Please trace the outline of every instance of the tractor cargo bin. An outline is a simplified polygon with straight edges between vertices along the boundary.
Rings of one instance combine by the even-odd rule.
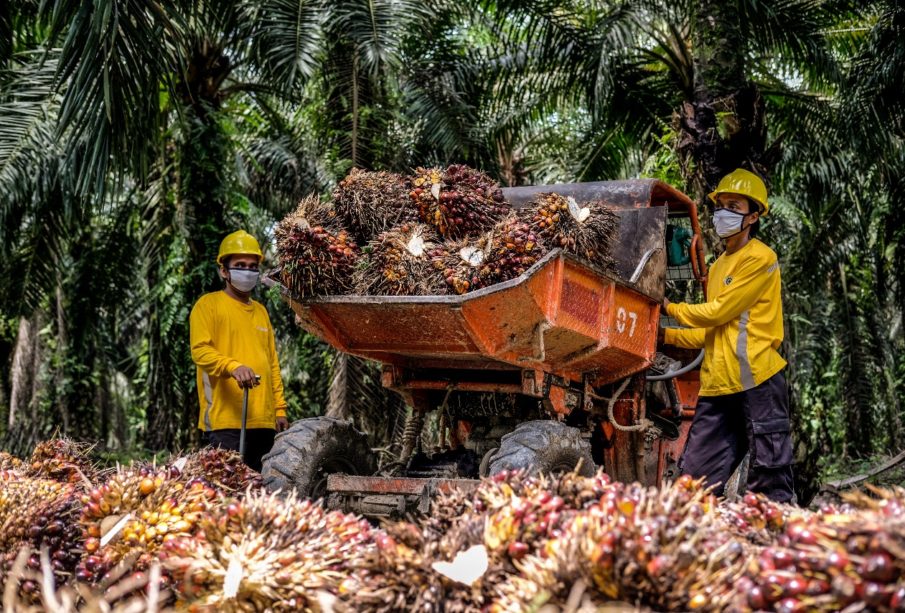
[[[464,369],[539,369],[577,380],[589,373],[599,384],[615,380],[648,368],[655,352],[660,301],[558,249],[551,252],[518,278],[466,294],[455,296],[336,296],[297,300],[286,296],[304,329],[344,352],[402,367],[414,368],[429,362],[441,366]]]

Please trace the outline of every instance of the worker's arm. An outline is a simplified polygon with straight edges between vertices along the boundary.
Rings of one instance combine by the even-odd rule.
[[[231,375],[233,371],[243,366],[240,362],[217,351],[214,345],[214,329],[212,313],[203,303],[196,303],[191,312],[190,319],[190,339],[192,359],[197,366],[210,375],[219,377]]]
[[[705,347],[706,328],[674,328],[668,327],[664,329],[664,343],[687,349],[701,349]]]
[[[708,328],[720,326],[732,320],[755,304],[769,284],[774,275],[779,273],[777,260],[770,261],[758,258],[752,258],[742,266],[733,277],[731,284],[715,299],[702,304],[670,303],[667,307],[667,313],[683,325],[695,328]]]

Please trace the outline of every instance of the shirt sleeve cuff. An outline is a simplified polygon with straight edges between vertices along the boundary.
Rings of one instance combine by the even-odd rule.
[[[282,417],[286,418],[286,407],[280,407],[275,409],[275,416],[278,418]]]
[[[224,376],[230,376],[234,370],[242,365],[240,361],[234,360],[228,361],[225,371],[221,374]]]
[[[672,303],[672,302],[668,304],[666,309],[667,315],[672,317],[676,317],[676,313],[678,309],[678,304],[680,303]]]
[[[664,343],[666,344],[675,345],[676,328],[664,328]]]

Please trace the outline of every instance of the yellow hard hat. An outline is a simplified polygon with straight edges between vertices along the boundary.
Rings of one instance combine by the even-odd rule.
[[[767,189],[762,179],[752,172],[742,169],[736,169],[722,178],[717,188],[709,194],[709,198],[716,204],[716,196],[723,193],[733,193],[746,196],[761,205],[762,209],[762,215],[767,215],[769,211],[769,205],[767,199]]]
[[[222,263],[223,258],[230,255],[256,255],[260,260],[264,258],[259,244],[255,237],[243,230],[239,230],[226,236],[222,241],[220,245],[217,260],[218,264]]]

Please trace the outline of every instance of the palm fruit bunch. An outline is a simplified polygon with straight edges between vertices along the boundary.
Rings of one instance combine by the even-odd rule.
[[[453,294],[462,294],[488,286],[493,282],[490,276],[491,269],[486,265],[491,246],[492,234],[485,234],[477,238],[453,241],[443,245],[439,245],[430,251],[429,254],[434,270],[440,273],[448,288]]]
[[[314,194],[301,201],[297,209],[282,220],[277,226],[275,234],[283,284],[299,297],[307,297],[321,295],[342,295],[352,290],[352,276],[360,256],[360,249],[348,231],[342,227],[333,209],[323,202]]]
[[[682,476],[676,483],[662,489],[646,488],[638,484],[609,483],[599,500],[579,512],[561,529],[560,534],[548,540],[541,551],[515,563],[521,574],[499,587],[495,610],[505,611],[523,609],[535,601],[562,602],[568,597],[570,586],[583,581],[603,599],[637,602],[658,610],[696,610],[713,605],[725,606],[727,593],[723,583],[740,575],[748,558],[746,547],[729,534],[716,511],[716,499],[698,482]]]
[[[6,580],[19,551],[26,547],[34,551],[26,560],[27,568],[36,572],[40,567],[38,552],[42,547],[47,549],[50,568],[54,575],[54,585],[60,585],[71,576],[83,552],[81,534],[76,521],[80,510],[79,491],[78,485],[49,479],[36,478],[3,473],[0,494],[0,581]],[[29,581],[22,581],[19,587],[24,598],[37,598],[37,585]]]
[[[163,608],[172,600],[170,591],[150,588],[160,579],[160,565],[156,561],[148,573],[133,573],[128,565],[123,565],[114,572],[102,584],[94,585],[71,580],[64,584],[45,581],[45,577],[54,573],[50,558],[29,547],[24,547],[16,554],[4,591],[4,611],[10,613],[35,613],[51,610],[57,613],[94,612],[122,613],[142,611],[153,611],[170,612],[171,608]],[[14,593],[9,587],[9,581],[19,580],[23,588]],[[40,560],[33,566],[31,561]]]
[[[293,493],[285,498],[262,492],[252,492],[244,499],[224,502],[205,515],[195,536],[173,539],[166,544],[160,557],[163,565],[175,578],[179,605],[195,610],[230,611],[292,611],[318,608],[318,593],[336,594],[340,583],[347,574],[350,561],[366,556],[373,547],[371,525],[363,519],[335,511],[329,512],[309,500],[300,501]]]
[[[746,566],[745,575],[726,587],[731,594],[730,606],[739,611],[837,611],[842,610],[905,611],[905,489],[885,490],[873,489],[873,496],[857,493],[847,496],[848,504],[841,508],[827,507],[815,513],[804,512],[786,517],[782,531],[772,544],[762,548],[757,556]]]
[[[222,492],[243,492],[249,488],[256,489],[263,487],[261,474],[247,467],[237,452],[220,448],[206,447],[191,454],[177,458],[169,463],[166,468],[166,474],[172,478],[177,478],[183,481],[190,481],[194,479],[204,479]]]
[[[421,220],[434,226],[443,237],[449,239],[459,239],[480,234],[490,229],[509,212],[510,208],[504,198],[500,187],[488,175],[464,165],[452,164],[444,170],[439,168],[418,168],[411,180],[412,189],[410,195],[417,208]]]
[[[18,458],[8,453],[9,452],[0,451],[0,471],[17,470],[21,470],[25,467],[23,462]]]
[[[399,522],[386,525],[383,532],[374,536],[376,547],[350,563],[353,571],[339,584],[339,599],[346,609],[352,611],[470,611],[477,612],[483,610],[493,586],[506,575],[501,568],[490,565],[483,545],[473,545],[463,550],[446,549],[454,543],[480,542],[481,523],[470,528],[471,537],[462,539],[461,535],[439,541],[429,540],[414,524]]]
[[[802,515],[803,511],[797,507],[776,502],[763,495],[749,492],[737,501],[723,501],[718,510],[724,520],[738,537],[757,545],[768,545],[774,542],[783,529],[786,521],[789,517]]]
[[[435,268],[430,254],[437,250],[439,241],[432,229],[424,224],[411,223],[402,225],[382,233],[365,247],[366,265],[359,268],[355,274],[355,293],[363,295],[435,295],[445,293],[445,284]]]
[[[538,235],[530,225],[512,213],[497,224],[491,234],[489,254],[485,263],[486,270],[485,275],[491,284],[506,281],[517,277],[525,272],[545,254],[546,250]]]
[[[557,493],[559,479],[550,479],[544,476],[528,476],[524,474],[503,472],[496,475],[491,481],[476,492],[475,507],[486,519],[483,532],[483,541],[491,555],[515,561],[542,550],[548,540],[560,536],[563,529],[575,515],[576,508]]]
[[[96,477],[95,469],[88,456],[91,445],[62,438],[49,440],[38,444],[35,448],[27,465],[27,473],[31,476],[40,477],[73,483],[81,482],[86,479],[90,481]]]
[[[519,212],[522,217],[534,230],[549,249],[561,248],[566,252],[576,255],[605,270],[613,269],[613,261],[610,254],[612,245],[616,241],[619,224],[618,216],[602,202],[590,202],[579,205],[572,197],[566,198],[555,193],[543,193],[536,196],[533,203]]]
[[[82,560],[77,570],[77,577],[85,582],[99,581],[115,564],[137,552],[133,567],[138,571],[147,569],[162,545],[169,540],[193,534],[202,515],[221,498],[220,493],[204,479],[179,480],[168,475],[168,471],[145,467],[119,471],[106,482],[83,497],[83,508],[80,521],[85,537],[85,549],[88,555]]]
[[[382,233],[398,226],[418,222],[418,209],[413,205],[409,196],[411,188],[408,178],[400,174],[380,171],[374,172],[353,168],[347,176],[339,182],[332,195],[332,202],[338,216],[360,244],[366,244]]]

